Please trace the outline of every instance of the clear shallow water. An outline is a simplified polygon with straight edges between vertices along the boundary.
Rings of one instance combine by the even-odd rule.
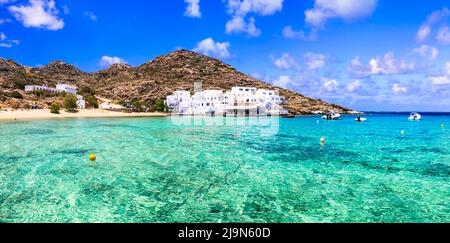
[[[421,122],[409,122],[406,115],[371,115],[368,123],[354,123],[354,117],[345,117],[344,121],[316,122],[318,118],[276,119],[239,118],[236,125],[231,117],[222,125],[222,118],[206,121],[220,123],[215,125],[201,125],[197,119],[195,125],[175,125],[170,118],[126,119],[86,119],[48,120],[0,123],[0,221],[5,222],[450,222],[450,116],[427,116]],[[94,153],[99,157],[95,166],[88,161],[89,153]],[[320,145],[320,137],[328,139],[325,146]],[[256,121],[264,124],[255,126]]]

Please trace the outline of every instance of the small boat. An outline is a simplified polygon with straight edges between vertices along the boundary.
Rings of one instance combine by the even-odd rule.
[[[337,113],[330,113],[328,114],[323,116],[322,119],[327,120],[339,120],[341,119],[341,115]]]
[[[408,119],[412,121],[417,121],[421,120],[422,116],[418,113],[416,112],[412,112],[414,113],[411,113]]]
[[[359,117],[354,120],[357,122],[363,122],[367,121],[367,118],[365,118]]]

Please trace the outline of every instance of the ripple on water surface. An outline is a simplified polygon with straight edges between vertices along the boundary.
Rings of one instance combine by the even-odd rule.
[[[274,123],[277,127],[252,125],[262,121],[249,118],[240,123],[230,119],[215,125],[174,125],[169,118],[133,119],[75,119],[0,123],[0,221],[7,222],[450,222],[450,156],[449,129],[441,127],[441,123],[450,124],[450,116],[430,116],[420,122],[410,122],[402,116],[373,115],[365,124],[355,123],[351,117],[335,122],[316,122],[317,118],[282,119]],[[87,159],[90,153],[96,153],[98,160],[94,164]],[[326,146],[319,145],[321,137],[327,138]]]

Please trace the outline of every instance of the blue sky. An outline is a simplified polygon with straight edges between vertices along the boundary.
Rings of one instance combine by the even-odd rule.
[[[31,66],[44,65],[53,60],[63,60],[76,65],[84,71],[95,71],[104,68],[113,63],[122,62],[137,66],[156,57],[181,48],[192,50],[221,59],[247,74],[276,85],[294,90],[306,95],[337,103],[361,110],[406,111],[450,111],[450,17],[449,2],[438,0],[364,0],[173,0],[157,1],[129,0],[125,3],[121,1],[61,0],[0,0],[0,57],[13,59],[24,65]]]

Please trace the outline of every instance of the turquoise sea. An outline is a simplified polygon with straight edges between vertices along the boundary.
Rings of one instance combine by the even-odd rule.
[[[347,116],[341,121],[323,121],[316,117],[290,119],[266,118],[177,118],[36,120],[30,121],[0,122],[0,222],[450,222],[450,115],[425,114],[423,120],[418,122],[407,121],[408,114],[374,114],[366,116],[369,121],[356,124],[355,117]],[[92,152],[99,158],[94,165],[88,158]],[[326,145],[319,144],[322,137],[326,139]]]

